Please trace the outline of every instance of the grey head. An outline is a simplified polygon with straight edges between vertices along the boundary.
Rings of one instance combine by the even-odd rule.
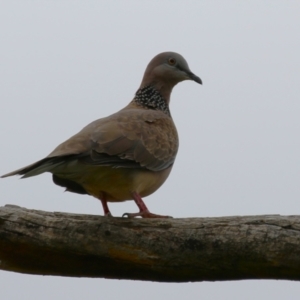
[[[147,86],[151,86],[158,90],[167,102],[169,102],[171,92],[174,86],[178,83],[185,80],[192,80],[202,85],[202,80],[191,71],[186,60],[180,54],[173,52],[164,52],[155,56],[149,63],[145,71],[142,82],[140,88]]]

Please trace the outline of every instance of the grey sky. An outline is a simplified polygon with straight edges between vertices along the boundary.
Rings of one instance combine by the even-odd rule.
[[[180,135],[180,148],[174,168],[168,180],[160,190],[144,200],[152,212],[180,217],[195,217],[264,214],[300,214],[300,83],[300,1],[151,1],[41,1],[0,1],[0,102],[0,136],[1,142],[0,175],[42,158],[60,143],[91,121],[109,114],[125,106],[132,98],[140,83],[145,67],[153,56],[164,51],[177,51],[186,58],[192,71],[203,79],[203,86],[187,81],[175,87],[171,100],[171,111]],[[1,295],[6,299],[93,299],[97,298],[130,300],[141,299],[252,299],[298,299],[300,290],[299,282],[275,281],[256,281],[173,284],[161,284],[148,282],[32,276],[0,271]],[[101,204],[91,197],[67,193],[53,184],[49,173],[26,180],[19,180],[15,177],[0,180],[0,206],[8,203],[35,209],[93,214],[102,214]],[[135,203],[110,204],[112,214],[119,216],[125,212],[136,211]]]

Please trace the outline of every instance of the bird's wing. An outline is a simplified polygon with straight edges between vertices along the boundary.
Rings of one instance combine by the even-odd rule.
[[[113,115],[93,122],[86,127],[80,132],[57,147],[48,157],[54,157],[76,155],[79,160],[87,164],[111,166],[118,168],[122,167],[131,168],[146,168],[150,170],[157,171],[167,168],[173,164],[178,150],[178,138],[175,126],[171,118],[160,111],[148,110],[133,108],[135,109],[124,109]]]
[[[25,177],[34,176],[49,171],[51,172],[56,166],[61,165],[68,161],[76,159],[84,163],[94,165],[110,166],[116,168],[145,168],[153,171],[157,171],[165,169],[169,167],[174,163],[178,148],[178,135],[174,124],[172,118],[159,111],[134,108],[130,109],[126,108],[108,117],[97,120],[91,123],[76,134],[61,144],[45,158],[30,165],[4,175],[0,177],[5,177],[19,174]]]

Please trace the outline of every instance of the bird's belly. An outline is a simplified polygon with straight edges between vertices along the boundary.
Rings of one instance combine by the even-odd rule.
[[[113,168],[105,166],[94,166],[81,164],[80,167],[74,165],[74,169],[69,166],[65,170],[61,169],[53,172],[57,176],[73,181],[81,185],[87,192],[89,194],[97,198],[101,198],[105,197],[107,201],[114,202],[129,200],[133,199],[131,194],[135,192],[144,197],[149,195],[156,191],[165,181],[170,173],[172,167],[158,172],[142,169]]]

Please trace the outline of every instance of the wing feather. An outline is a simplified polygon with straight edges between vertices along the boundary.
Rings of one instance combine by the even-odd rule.
[[[79,132],[61,144],[45,158],[31,165],[5,175],[3,177],[17,174],[24,175],[23,177],[34,176],[47,171],[55,173],[55,167],[76,159],[85,164],[109,166],[116,168],[145,168],[154,171],[159,171],[168,168],[174,163],[178,148],[178,135],[174,124],[172,118],[160,111],[137,108],[126,108],[108,117],[94,121]]]

